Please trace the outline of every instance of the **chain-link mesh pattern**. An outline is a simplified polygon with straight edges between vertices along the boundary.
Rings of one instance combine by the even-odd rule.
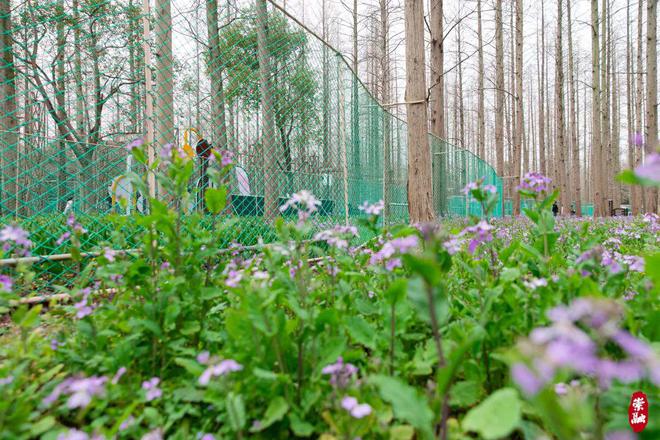
[[[321,200],[320,223],[342,223],[362,214],[357,207],[365,201],[385,200],[385,222],[407,221],[407,163],[406,124],[383,109],[349,68],[341,55],[291,18],[270,6],[267,13],[252,2],[219,3],[215,0],[155,1],[147,11],[140,0],[31,0],[0,6],[2,40],[0,145],[2,160],[0,213],[3,223],[18,223],[31,232],[35,255],[50,255],[68,251],[66,243],[56,243],[66,228],[66,215],[72,211],[88,230],[82,250],[96,250],[119,226],[128,249],[138,228],[127,218],[142,215],[146,194],[136,194],[124,176],[129,172],[143,173],[132,162],[125,146],[137,137],[154,146],[149,153],[155,157],[160,146],[170,143],[190,153],[197,166],[191,187],[205,187],[203,154],[207,146],[232,152],[235,166],[228,181],[230,188],[228,214],[240,218],[234,239],[249,244],[269,234],[270,220],[288,195],[306,188]],[[439,216],[480,214],[480,207],[460,192],[467,182],[483,177],[501,190],[501,182],[491,166],[471,153],[431,137],[435,211]],[[40,288],[69,279],[76,271],[68,262],[50,262],[39,266]],[[187,210],[202,210],[202,197]],[[157,197],[164,197],[152,181],[150,188]],[[500,202],[495,215],[503,214]]]

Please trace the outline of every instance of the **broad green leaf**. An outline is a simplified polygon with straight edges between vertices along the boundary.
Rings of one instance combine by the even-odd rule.
[[[242,396],[234,393],[235,392],[230,392],[227,396],[226,401],[226,405],[227,409],[228,417],[232,431],[236,432],[242,430],[246,422],[245,407],[244,402]]]
[[[251,428],[250,432],[258,432],[263,430],[267,428],[276,422],[281,420],[286,414],[289,409],[289,405],[283,397],[278,396],[271,400],[262,419],[260,424],[255,427]]]
[[[390,435],[389,440],[412,440],[415,432],[413,427],[408,425],[397,425],[399,426],[394,426],[390,428]]]
[[[512,282],[519,278],[521,275],[520,269],[516,268],[515,268],[506,267],[502,269],[501,275],[500,277],[502,281],[508,282]]]
[[[207,188],[204,197],[205,197],[206,205],[209,210],[212,214],[218,214],[225,208],[226,204],[226,196],[227,192],[226,187],[221,187],[219,188]]]
[[[375,341],[376,333],[372,326],[364,319],[358,316],[348,317],[346,321],[346,327],[351,338],[358,343],[370,348],[375,348]]]
[[[48,416],[35,423],[30,427],[30,434],[34,437],[38,437],[45,432],[54,426],[55,420],[53,416]]]
[[[473,408],[467,413],[462,422],[462,426],[465,431],[471,431],[476,432],[486,440],[502,438],[508,435],[519,426],[521,418],[521,403],[517,391],[511,388],[502,388],[489,396],[477,406]]]
[[[409,423],[416,428],[427,438],[432,438],[432,425],[434,416],[425,397],[414,388],[397,378],[381,375],[371,376],[369,381],[377,386],[380,394],[383,399],[392,405],[395,417],[401,420]]]
[[[291,429],[296,436],[301,437],[309,437],[314,431],[314,426],[308,422],[304,421],[295,413],[289,413],[289,420]]]
[[[469,407],[474,404],[480,399],[482,391],[481,387],[477,382],[471,381],[461,381],[452,385],[450,393],[450,403],[451,405],[463,408]]]

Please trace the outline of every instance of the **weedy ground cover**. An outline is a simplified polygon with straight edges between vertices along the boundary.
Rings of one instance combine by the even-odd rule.
[[[307,191],[293,195],[285,206],[298,212],[294,221],[275,220],[273,244],[255,252],[235,243],[222,255],[236,222],[220,217],[227,198],[222,186],[207,189],[205,196],[210,215],[191,220],[159,200],[150,201],[150,214],[130,219],[140,253],[132,258],[107,249],[83,266],[68,291],[76,298],[72,304],[13,308],[12,303],[31,279],[31,267],[19,267],[17,273],[2,276],[2,307],[13,323],[3,330],[0,352],[0,429],[2,438],[84,439],[89,438],[320,438],[328,439],[499,438],[628,438],[627,409],[631,393],[642,389],[657,407],[660,378],[658,294],[660,290],[659,218],[655,216],[607,219],[556,219],[550,209],[557,193],[549,193],[545,177],[528,174],[519,191],[531,201],[523,218],[492,221],[477,218],[427,225],[379,227],[382,203],[365,204],[361,227],[374,235],[369,241],[357,240],[357,226],[334,226],[317,232],[311,224],[319,201]],[[170,150],[154,168],[162,187],[185,204],[192,165]],[[9,225],[0,234],[7,256],[31,252],[33,238],[27,230]],[[60,239],[76,253],[89,230],[73,215]],[[488,212],[497,200],[494,188],[476,181],[465,189]],[[642,436],[659,438],[660,422],[652,418]],[[229,166],[211,168],[209,177],[220,183]],[[184,222],[206,221],[205,227],[184,227]],[[146,163],[142,150],[135,149],[136,160]],[[124,223],[109,234],[121,237]],[[133,175],[135,186],[145,184]]]

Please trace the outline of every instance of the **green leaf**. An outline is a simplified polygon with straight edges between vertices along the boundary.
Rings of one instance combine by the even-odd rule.
[[[511,388],[502,388],[489,396],[477,406],[473,408],[467,413],[462,422],[462,426],[465,431],[473,431],[479,433],[480,436],[487,440],[505,437],[518,427],[521,419],[521,403],[517,391]]]
[[[45,432],[54,426],[55,420],[53,416],[47,416],[32,425],[30,429],[30,434],[34,437],[38,437]]]
[[[438,283],[442,276],[442,272],[432,259],[426,258],[410,254],[406,254],[402,256],[404,262],[413,272],[422,276],[429,284],[434,285]]]
[[[234,393],[235,392],[230,392],[227,396],[226,401],[229,423],[231,427],[232,431],[236,432],[242,430],[246,422],[245,407],[244,402],[242,396]]]
[[[347,318],[346,323],[346,327],[351,338],[360,344],[370,348],[375,348],[375,340],[376,334],[374,329],[362,317],[356,316]]]
[[[431,324],[429,299],[427,289],[429,288],[422,279],[418,277],[409,281],[408,286],[408,299],[416,311],[420,319],[429,324]],[[444,286],[441,282],[437,285],[431,288],[431,292],[433,296],[434,308],[439,325],[441,325],[449,318],[449,305],[444,294]]]
[[[225,208],[226,204],[226,198],[227,192],[226,187],[221,187],[219,188],[207,188],[205,193],[205,197],[206,205],[209,210],[212,214],[218,214]]]
[[[482,391],[480,385],[474,381],[460,381],[452,385],[450,395],[450,403],[451,405],[463,408],[469,407],[475,404],[480,399]]]
[[[173,360],[176,364],[182,367],[188,372],[194,376],[200,376],[203,372],[206,367],[202,365],[200,365],[197,361],[190,359],[177,357]]]
[[[389,440],[409,440],[413,439],[414,435],[414,428],[409,425],[397,425],[399,426],[394,426],[390,428],[390,435]]]
[[[505,267],[503,269],[500,277],[502,281],[508,282],[512,282],[519,278],[521,274],[520,270],[517,268],[513,268]]]
[[[296,413],[292,413],[288,415],[291,428],[294,434],[299,437],[309,437],[314,431],[313,425],[307,422],[302,420]]]
[[[261,418],[261,422],[258,426],[251,428],[250,432],[257,432],[262,431],[270,426],[276,422],[281,420],[286,414],[289,409],[289,405],[283,397],[279,396],[271,400],[262,420]]]
[[[392,283],[387,290],[385,296],[387,300],[388,304],[395,304],[401,301],[406,297],[407,287],[407,279],[403,278],[399,278]]]
[[[426,397],[421,394],[414,388],[397,378],[381,375],[371,376],[369,381],[377,386],[380,394],[383,399],[391,404],[395,415],[399,419],[407,422],[416,428],[423,434],[425,438],[432,438],[432,431],[433,413],[429,407]]]

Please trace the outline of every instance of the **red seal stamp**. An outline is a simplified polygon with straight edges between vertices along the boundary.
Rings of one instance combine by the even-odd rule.
[[[639,391],[632,394],[628,411],[629,419],[629,423],[633,431],[636,433],[643,431],[647,425],[649,415],[648,400],[646,395],[643,392]]]

